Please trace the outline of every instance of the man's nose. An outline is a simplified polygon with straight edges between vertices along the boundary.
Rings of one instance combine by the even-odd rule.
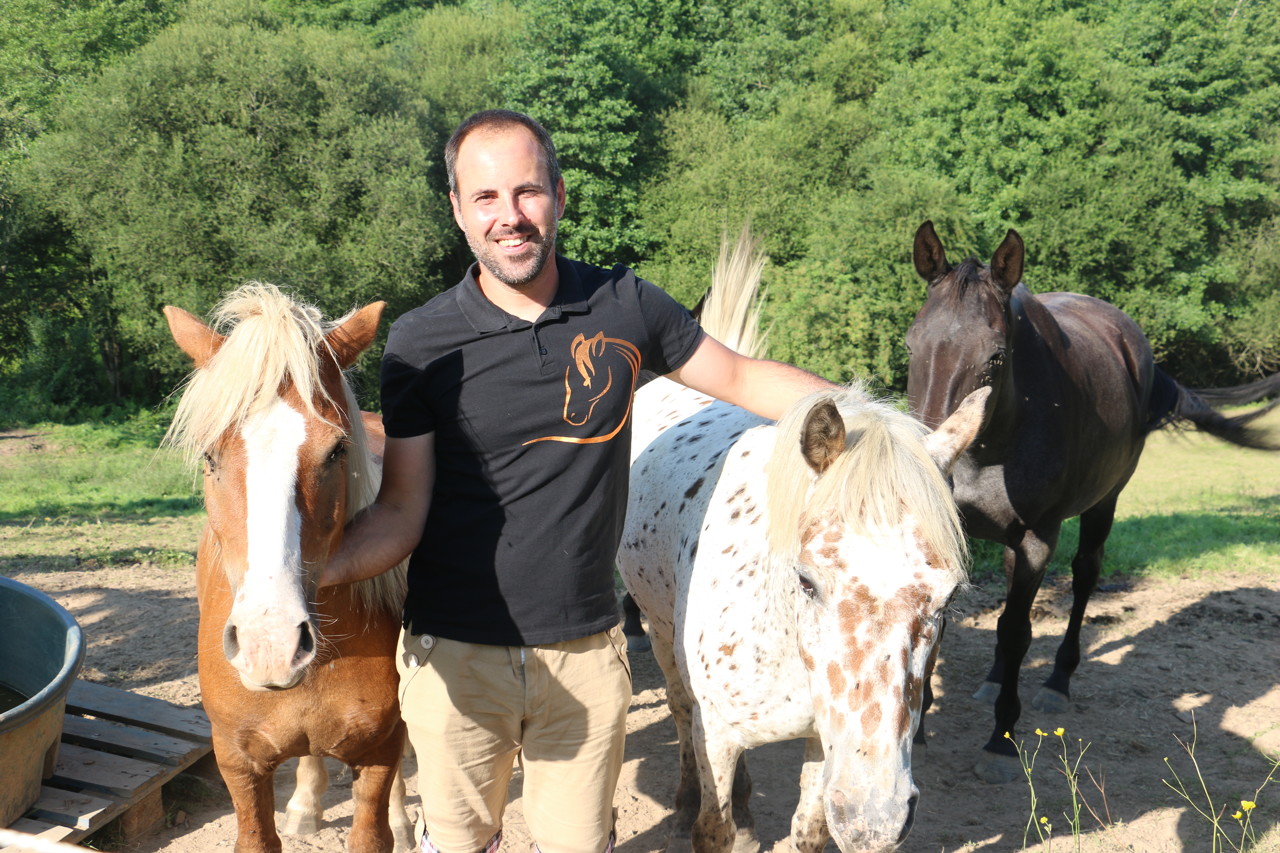
[[[500,198],[498,210],[498,217],[501,224],[508,225],[513,225],[523,223],[526,218],[520,205],[518,196],[513,195]]]

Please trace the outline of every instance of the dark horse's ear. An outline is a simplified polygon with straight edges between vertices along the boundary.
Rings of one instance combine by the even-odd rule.
[[[934,229],[931,221],[925,221],[917,230],[914,241],[913,259],[916,270],[921,277],[931,284],[939,279],[950,270],[943,247]]]
[[[1024,264],[1024,245],[1022,239],[1015,230],[1010,229],[1001,244],[994,253],[990,268],[993,281],[1005,292],[1009,293],[1021,282]]]

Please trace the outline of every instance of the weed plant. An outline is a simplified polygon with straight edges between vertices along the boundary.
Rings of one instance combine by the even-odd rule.
[[[1073,748],[1067,741],[1064,728],[1058,727],[1051,734],[1037,728],[1035,747],[1028,748],[1025,742],[1018,742],[1007,732],[1004,736],[1014,744],[1028,789],[1029,811],[1021,848],[1026,851],[1034,833],[1037,846],[1046,851],[1053,851],[1054,824],[1036,788],[1036,765],[1046,738],[1057,738],[1056,768],[1065,778],[1069,793],[1069,807],[1061,813],[1069,834],[1071,849],[1080,851],[1083,833],[1082,814],[1086,809],[1101,830],[1112,826],[1104,783],[1082,764],[1090,745],[1078,738]],[[1226,803],[1218,805],[1196,757],[1197,731],[1193,715],[1191,740],[1186,742],[1175,734],[1174,738],[1190,760],[1195,781],[1189,786],[1167,758],[1163,759],[1174,780],[1163,779],[1163,783],[1181,797],[1209,826],[1212,833],[1211,853],[1249,853],[1260,849],[1253,819],[1263,792],[1280,773],[1280,756],[1270,758],[1269,772],[1249,799],[1240,799],[1238,808]],[[1097,792],[1102,815],[1087,800],[1081,788],[1082,770]]]

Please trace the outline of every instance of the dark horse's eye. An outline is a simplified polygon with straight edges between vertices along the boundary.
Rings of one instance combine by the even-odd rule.
[[[801,573],[798,577],[799,586],[804,594],[811,599],[816,597],[817,593],[816,587],[809,578]]]

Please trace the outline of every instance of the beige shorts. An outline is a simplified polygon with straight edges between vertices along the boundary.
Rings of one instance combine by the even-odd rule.
[[[626,719],[631,693],[630,672],[623,633],[616,627],[604,633],[569,642],[527,647],[479,645],[402,631],[399,661],[401,710],[418,763],[418,786],[426,831],[432,845],[442,853],[478,853],[501,829],[514,762],[519,758],[523,772],[523,814],[540,853],[603,853],[613,828],[613,798],[622,762]]]

